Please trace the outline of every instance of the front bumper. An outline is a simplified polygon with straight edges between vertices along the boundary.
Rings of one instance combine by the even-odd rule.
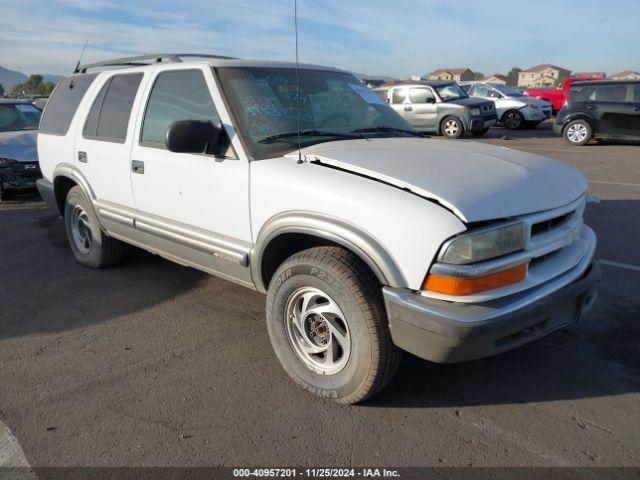
[[[601,274],[598,261],[594,260],[578,279],[551,293],[546,293],[544,285],[528,291],[487,302],[472,304],[465,304],[432,299],[409,290],[384,287],[383,292],[393,341],[399,347],[422,358],[439,363],[452,363],[485,357],[509,350],[538,339],[553,331],[578,320],[593,304],[597,295],[597,286]]]
[[[555,134],[562,135],[564,126],[564,124],[555,122],[553,124],[553,131]]]
[[[473,132],[478,132],[486,128],[495,126],[497,122],[497,115],[493,116],[481,117],[475,118],[475,117],[470,120],[469,130]]]

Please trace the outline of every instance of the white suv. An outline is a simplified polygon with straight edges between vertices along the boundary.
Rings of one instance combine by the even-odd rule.
[[[396,371],[402,349],[434,362],[456,362],[490,355],[525,344],[577,319],[593,304],[599,273],[594,232],[582,222],[587,182],[577,169],[544,157],[472,142],[447,142],[421,137],[381,99],[349,73],[326,67],[202,56],[198,61],[173,54],[121,59],[77,68],[77,73],[59,83],[44,111],[38,138],[39,158],[44,178],[37,183],[42,197],[63,216],[71,249],[78,261],[91,268],[107,267],[120,261],[124,242],[265,293],[267,326],[275,352],[288,374],[307,391],[345,403],[359,402],[383,388]],[[121,65],[95,74],[86,72]]]
[[[477,81],[461,82],[461,86],[470,96],[494,101],[499,120],[506,128],[515,130],[525,127],[534,127],[552,116],[552,107],[551,103],[544,100],[526,96],[521,92],[515,88],[500,84]]]

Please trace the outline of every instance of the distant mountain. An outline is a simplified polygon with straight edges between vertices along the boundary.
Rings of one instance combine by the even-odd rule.
[[[10,91],[13,85],[25,82],[28,78],[28,76],[20,72],[11,70],[0,66],[0,84],[2,84],[4,88],[7,92]]]
[[[363,79],[375,79],[388,81],[397,80],[393,77],[382,75],[367,74],[363,73],[351,72],[353,75],[362,80]]]
[[[21,72],[8,69],[4,67],[0,66],[0,84],[2,84],[4,88],[7,92],[10,91],[13,86],[17,84],[24,83],[28,79],[28,75]],[[50,82],[57,83],[65,77],[58,75],[42,74],[44,82]]]

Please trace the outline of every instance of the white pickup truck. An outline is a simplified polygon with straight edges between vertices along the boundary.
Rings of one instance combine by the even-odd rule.
[[[124,242],[267,294],[266,319],[272,345],[285,370],[299,385],[316,394],[343,403],[359,402],[382,389],[394,375],[403,349],[433,362],[457,362],[491,355],[525,344],[580,318],[594,302],[600,271],[594,256],[597,238],[583,222],[587,182],[578,169],[548,158],[470,141],[445,141],[425,138],[350,73],[326,67],[189,55],[167,54],[115,60],[81,67],[58,85],[45,109],[38,136],[38,150],[43,179],[37,183],[42,196],[64,219],[71,249],[79,263],[98,269],[119,262]],[[248,321],[238,328],[257,328]]]

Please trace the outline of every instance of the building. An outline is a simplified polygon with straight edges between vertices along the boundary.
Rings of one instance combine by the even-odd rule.
[[[639,80],[640,78],[640,72],[634,71],[622,71],[624,72],[619,72],[611,76],[610,78],[617,80]]]
[[[461,81],[465,81],[474,80],[474,74],[472,70],[468,68],[451,68],[447,69],[439,69],[435,71],[428,75],[428,78],[432,80],[445,80],[450,81],[452,80],[457,82]]]
[[[606,73],[604,72],[577,72],[573,74],[573,76],[578,77],[594,78],[601,79],[606,78]]]
[[[489,83],[500,84],[505,85],[509,85],[511,84],[511,80],[508,76],[500,74],[493,74],[488,76],[483,80]]]
[[[571,71],[554,65],[546,64],[538,65],[522,71],[518,75],[518,87],[553,87],[556,82],[559,78],[565,78],[570,76]]]

